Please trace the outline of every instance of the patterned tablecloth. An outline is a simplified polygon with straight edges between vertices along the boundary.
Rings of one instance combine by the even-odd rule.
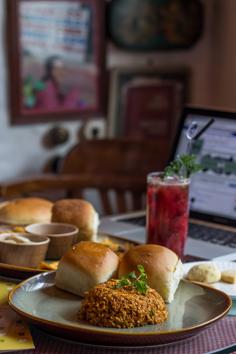
[[[32,333],[36,349],[34,350],[11,352],[17,354],[85,354],[93,354],[102,353],[106,354],[110,353],[114,354],[119,353],[127,354],[131,353],[150,354],[197,354],[210,353],[220,348],[225,348],[235,343],[235,348],[230,351],[226,350],[226,349],[220,353],[232,353],[236,352],[236,318],[228,316],[210,327],[194,337],[188,339],[183,342],[178,343],[161,347],[154,347],[124,348],[104,348],[97,346],[84,345],[61,340],[42,332],[35,328],[32,328]]]

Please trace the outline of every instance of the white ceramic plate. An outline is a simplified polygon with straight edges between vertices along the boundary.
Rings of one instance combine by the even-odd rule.
[[[59,289],[55,285],[55,272],[50,272],[37,275],[21,283],[10,293],[9,300],[10,306],[24,318],[32,322],[46,331],[62,338],[70,339],[80,342],[110,346],[140,346],[161,345],[186,339],[197,334],[227,314],[231,306],[231,300],[229,296],[222,292],[204,285],[196,284],[186,281],[182,281],[175,295],[174,301],[168,305],[168,318],[166,322],[156,325],[149,325],[141,327],[119,329],[99,327],[91,325],[87,322],[78,320],[77,316],[81,303],[81,298]]]
[[[231,270],[235,270],[236,272],[236,263],[232,262],[218,261],[206,261],[202,262],[195,262],[185,263],[184,266],[185,276],[186,276],[188,272],[193,266],[204,263],[214,263],[218,267],[220,271]],[[223,283],[222,281],[211,284],[214,288],[222,291],[229,295],[234,300],[236,300],[236,282],[235,284],[231,284],[224,282]]]

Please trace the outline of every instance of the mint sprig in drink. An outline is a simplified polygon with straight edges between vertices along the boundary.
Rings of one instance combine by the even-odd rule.
[[[147,178],[147,243],[154,243],[162,245],[171,249],[183,259],[184,249],[186,241],[188,229],[189,207],[189,193],[190,177],[192,173],[196,172],[200,169],[200,165],[196,163],[196,159],[194,155],[181,155],[175,160],[165,169],[163,173],[154,172],[149,174]]]

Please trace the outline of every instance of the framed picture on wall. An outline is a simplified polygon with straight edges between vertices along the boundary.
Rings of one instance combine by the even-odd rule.
[[[147,139],[163,138],[173,141],[178,122],[183,106],[187,100],[189,77],[188,70],[184,69],[162,68],[143,68],[119,68],[113,69],[111,73],[108,121],[108,132],[110,137],[121,137]]]
[[[36,0],[32,1],[26,0],[16,0],[12,1],[6,1],[8,22],[7,37],[9,65],[10,111],[12,124],[23,124],[83,118],[89,116],[103,114],[105,105],[104,98],[104,85],[103,80],[105,64],[104,14],[104,2],[95,0]]]
[[[204,18],[204,6],[202,0],[137,0],[133,1],[123,0],[114,0],[109,2],[107,21],[108,33],[113,43],[118,47],[131,51],[139,51],[168,50],[185,49],[193,46],[200,37],[202,33]]]

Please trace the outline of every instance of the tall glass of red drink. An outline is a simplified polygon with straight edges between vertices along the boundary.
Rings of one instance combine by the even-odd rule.
[[[178,176],[164,178],[162,173],[155,172],[149,174],[147,178],[147,243],[159,244],[169,248],[179,255],[180,258],[183,258],[185,242],[186,242],[188,229],[189,209],[189,186],[190,180],[187,178],[178,177]]]

